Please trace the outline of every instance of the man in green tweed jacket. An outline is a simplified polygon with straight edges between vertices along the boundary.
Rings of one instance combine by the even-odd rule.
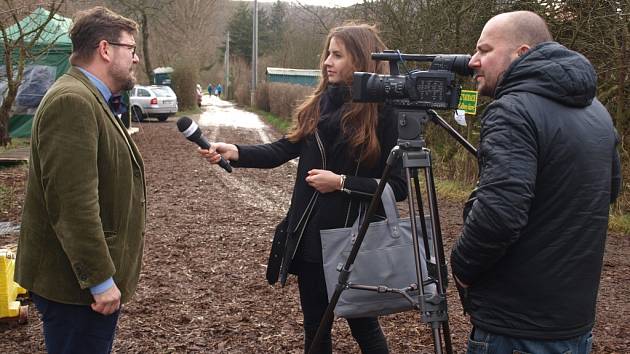
[[[46,346],[49,353],[110,353],[121,306],[132,297],[137,287],[142,257],[146,209],[146,194],[143,162],[136,146],[108,103],[111,97],[132,88],[135,83],[133,68],[139,60],[135,52],[136,23],[101,6],[78,13],[70,33],[73,45],[73,52],[70,61],[73,67],[52,86],[40,104],[33,122],[29,173],[16,262],[15,280],[29,291],[42,317]]]

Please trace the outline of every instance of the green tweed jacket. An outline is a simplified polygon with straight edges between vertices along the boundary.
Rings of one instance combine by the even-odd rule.
[[[89,289],[112,276],[122,295],[122,302],[129,301],[137,286],[142,259],[146,211],[146,193],[143,162],[139,152],[125,128],[112,113],[100,93],[78,69],[73,67],[55,82],[41,102],[33,120],[29,173],[15,268],[15,281],[25,288],[47,299],[63,303],[88,305],[94,301]]]

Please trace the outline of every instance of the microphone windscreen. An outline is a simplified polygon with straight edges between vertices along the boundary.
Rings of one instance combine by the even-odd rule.
[[[179,118],[176,123],[179,131],[182,132],[189,128],[193,121],[192,119],[186,116],[182,116],[184,117]]]
[[[182,132],[190,127],[191,122],[192,124],[192,119],[191,119],[187,117],[182,117],[177,120],[177,130],[178,128],[180,132]]]
[[[191,118],[185,116],[178,119],[177,123],[176,123],[179,131],[183,133],[183,135],[187,138],[192,138],[195,133],[199,131],[198,135],[199,134],[202,134],[201,133],[198,126]]]

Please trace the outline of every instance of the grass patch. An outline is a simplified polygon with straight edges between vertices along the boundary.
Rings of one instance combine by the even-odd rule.
[[[202,113],[202,112],[201,108],[197,107],[196,107],[187,110],[179,111],[174,115],[177,117],[185,116],[194,115]]]
[[[613,232],[617,232],[622,233],[625,235],[630,235],[630,214],[611,214],[609,220],[609,230]]]
[[[470,194],[474,188],[474,185],[466,184],[458,181],[448,180],[440,180],[436,179],[435,182],[436,190],[439,196],[445,197],[450,200],[463,203],[467,200]]]
[[[243,108],[262,117],[267,123],[271,125],[277,130],[283,134],[286,134],[291,125],[291,121],[268,112],[254,108],[250,106],[245,106]]]
[[[27,147],[30,145],[30,138],[11,138],[11,143],[6,146],[0,146],[0,153],[20,148]]]

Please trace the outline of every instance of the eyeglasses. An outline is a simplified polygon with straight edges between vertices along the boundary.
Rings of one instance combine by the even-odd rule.
[[[132,58],[135,57],[136,53],[136,45],[134,45],[125,43],[109,42],[108,40],[108,43],[112,45],[125,47],[132,50],[131,52]]]

